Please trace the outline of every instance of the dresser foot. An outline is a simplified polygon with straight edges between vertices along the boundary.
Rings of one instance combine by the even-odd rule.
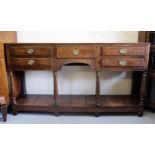
[[[56,115],[54,116],[59,116],[61,114],[58,112],[53,113]]]
[[[12,111],[13,115],[17,115],[18,113],[17,108],[16,107],[12,107]]]
[[[99,117],[100,115],[100,113],[98,112],[96,112],[94,113],[95,117]]]
[[[2,106],[1,108],[3,120],[5,123],[7,119],[7,106]]]
[[[138,112],[138,117],[142,117],[143,116],[143,112],[141,111]]]

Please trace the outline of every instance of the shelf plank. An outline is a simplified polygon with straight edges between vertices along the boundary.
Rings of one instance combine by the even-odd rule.
[[[33,107],[38,106],[52,106],[54,102],[53,96],[51,95],[26,95],[24,96],[20,96],[17,100],[17,106],[35,106]]]
[[[104,107],[129,107],[138,106],[139,100],[138,102],[138,98],[135,98],[129,95],[108,95],[106,96],[101,96],[101,105]]]
[[[58,96],[58,107],[96,107],[95,102],[95,95],[62,95]],[[100,96],[100,99],[101,107],[131,107],[138,106],[138,99],[133,97],[129,95],[106,95],[104,96]],[[54,107],[54,99],[52,95],[28,95],[20,97],[17,100],[17,106],[41,106]]]

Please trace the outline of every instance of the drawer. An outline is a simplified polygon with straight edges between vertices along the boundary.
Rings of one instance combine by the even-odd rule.
[[[97,47],[95,46],[78,46],[74,45],[76,46],[63,46],[57,47],[57,58],[96,58],[97,56]]]
[[[39,69],[37,70],[44,69],[50,69],[53,65],[53,61],[50,60],[52,59],[44,58],[13,58],[11,59],[10,59],[8,63],[8,67],[13,70],[30,69],[28,70],[35,69]]]
[[[11,57],[34,57],[32,56],[37,57],[47,57],[54,56],[55,49],[53,48],[55,47],[50,47],[34,46],[12,46],[12,48],[11,46],[9,50],[10,56]]]
[[[104,67],[144,67],[144,59],[142,58],[116,58],[118,59],[114,58],[103,58],[101,61],[101,66]]]
[[[128,55],[144,56],[145,52],[145,47],[134,47],[130,46],[130,47],[119,46],[115,47],[117,46],[114,47],[110,46],[112,47],[105,46],[107,47],[102,47],[102,50],[101,55],[103,56],[108,55],[106,56],[111,55],[121,55],[119,56],[123,55],[127,55],[130,56]]]

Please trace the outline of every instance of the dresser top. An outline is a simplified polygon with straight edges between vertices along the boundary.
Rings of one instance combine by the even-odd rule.
[[[69,45],[85,45],[100,46],[145,46],[151,44],[149,43],[5,43],[5,45],[48,45],[46,46],[51,45],[55,45],[59,46],[63,45],[67,46],[67,45],[71,46]]]

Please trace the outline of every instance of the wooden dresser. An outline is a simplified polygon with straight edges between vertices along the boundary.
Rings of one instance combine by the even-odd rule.
[[[144,115],[143,114],[144,105],[146,93],[145,89],[146,81],[146,72],[148,67],[149,51],[150,46],[146,43],[131,44],[123,43],[102,43],[98,44],[94,43],[87,44],[83,43],[75,44],[63,44],[41,43],[27,43],[23,44],[5,44],[5,50],[7,63],[7,67],[9,72],[10,82],[10,87],[12,103],[13,114],[17,114],[18,111],[29,111],[48,112],[55,113],[56,116],[61,112],[85,112],[94,113],[97,117],[99,113],[112,112],[129,112],[136,113],[140,116]],[[96,93],[93,95],[63,95],[59,94],[58,85],[58,77],[57,72],[61,71],[61,68],[65,65],[89,65],[96,74]],[[106,70],[113,71],[133,71],[133,80],[132,91],[131,95],[100,95],[100,72],[106,72]],[[30,95],[26,93],[24,76],[23,72],[27,70],[51,70],[51,76],[53,76],[53,84],[54,94],[48,95]],[[16,87],[20,87],[14,82],[14,78],[18,78],[15,76],[18,76],[21,82],[20,93],[15,92]]]

